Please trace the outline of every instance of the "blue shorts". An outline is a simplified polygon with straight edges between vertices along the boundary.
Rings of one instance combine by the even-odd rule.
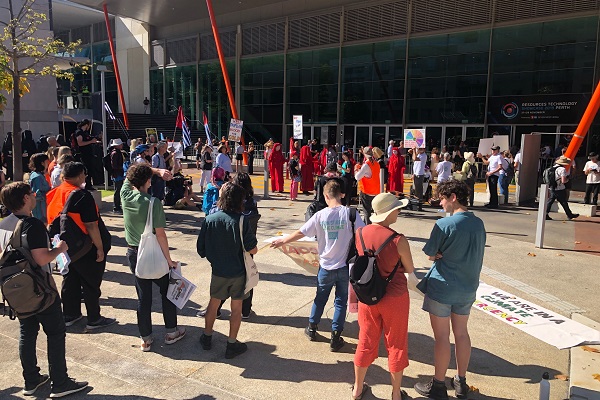
[[[441,318],[450,317],[451,313],[459,315],[469,315],[473,303],[459,304],[444,304],[431,299],[426,294],[423,304],[422,309],[427,312]]]

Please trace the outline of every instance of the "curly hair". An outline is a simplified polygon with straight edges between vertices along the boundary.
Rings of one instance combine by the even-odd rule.
[[[44,162],[49,160],[49,158],[47,154],[43,153],[36,153],[31,156],[30,160],[28,165],[30,170],[33,171],[40,173],[44,173],[45,171]]]
[[[145,185],[152,177],[153,173],[152,168],[145,164],[132,164],[128,170],[126,177],[129,181],[135,188],[139,189]]]
[[[219,198],[217,202],[217,207],[223,211],[229,212],[240,213],[243,211],[244,203],[246,192],[243,187],[234,183],[230,182],[225,182],[221,188]]]
[[[235,175],[232,181],[233,183],[238,185],[242,187],[246,192],[246,198],[251,198],[254,196],[254,192],[251,179],[248,173],[242,172],[240,172]]]
[[[443,196],[447,198],[451,196],[454,193],[456,196],[457,200],[461,205],[466,207],[468,204],[469,193],[469,189],[466,183],[461,181],[454,180],[451,180],[438,184],[437,189],[437,196]]]

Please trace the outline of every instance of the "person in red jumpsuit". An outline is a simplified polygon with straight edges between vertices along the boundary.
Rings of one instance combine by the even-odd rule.
[[[310,191],[314,191],[314,176],[313,178],[314,171],[313,156],[311,152],[310,146],[307,144],[301,148],[300,153],[301,176],[302,178],[301,182],[300,189],[305,195],[308,195]]]
[[[271,187],[273,192],[283,193],[284,187],[284,177],[283,173],[285,161],[286,161],[284,156],[282,152],[281,143],[275,143],[272,151],[270,155],[269,160],[271,167]]]
[[[404,157],[399,154],[399,148],[395,146],[392,150],[392,154],[389,161],[388,168],[388,175],[387,190],[390,192],[403,192],[404,179],[405,161]]]

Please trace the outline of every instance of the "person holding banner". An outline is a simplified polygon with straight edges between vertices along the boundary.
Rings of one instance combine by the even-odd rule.
[[[419,201],[423,200],[423,185],[425,173],[425,168],[427,160],[427,156],[425,153],[425,148],[419,148],[415,147],[412,151],[413,163],[413,183],[415,191],[416,196]]]
[[[482,158],[484,163],[487,167],[488,171],[486,175],[490,197],[489,203],[485,204],[484,206],[491,209],[495,209],[498,208],[498,183],[500,175],[500,171],[502,168],[502,156],[499,154],[500,146],[494,145],[491,149],[493,154],[487,158],[483,157],[479,152],[477,156]]]
[[[454,334],[457,375],[450,381],[456,392],[456,398],[466,399],[469,389],[465,379],[471,353],[471,343],[467,327],[470,311],[476,296],[483,261],[486,238],[484,222],[467,209],[469,190],[465,183],[457,180],[449,180],[438,185],[437,192],[442,208],[452,216],[438,219],[422,251],[434,262],[427,274],[416,287],[425,295],[422,309],[429,313],[435,341],[434,350],[434,362],[435,370],[434,377],[427,383],[418,382],[414,387],[420,395],[434,399],[448,399],[445,378],[451,357],[450,329]]]
[[[301,148],[300,153],[300,157],[299,161],[301,166],[300,170],[302,179],[301,182],[300,189],[305,195],[309,195],[309,192],[314,190],[314,176],[313,178],[314,170],[313,157],[310,145],[308,144]]]

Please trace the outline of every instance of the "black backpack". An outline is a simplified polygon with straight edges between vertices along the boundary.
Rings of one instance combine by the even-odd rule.
[[[468,163],[470,164],[466,179],[471,180],[475,180],[477,176],[477,171],[478,173],[477,167],[475,163]]]
[[[551,188],[556,188],[557,186],[556,174],[556,170],[559,166],[552,166],[548,168],[546,168],[543,172],[543,182],[549,186]]]
[[[27,245],[23,243],[22,228],[24,220],[19,220],[11,237],[8,244],[0,256],[0,283],[3,299],[3,311],[6,316],[6,302],[9,307],[8,314],[11,319],[17,318],[26,318],[44,311],[54,303],[58,295],[57,289],[52,276],[36,264]]]
[[[108,172],[109,178],[112,176],[112,172],[113,172],[111,156],[112,154],[112,149],[110,149],[106,155],[102,157],[102,164],[105,170]]]
[[[354,290],[359,301],[368,305],[374,305],[380,302],[385,295],[388,283],[392,280],[400,264],[400,259],[387,278],[383,278],[380,273],[377,263],[376,257],[398,234],[393,232],[376,251],[366,248],[362,235],[362,227],[358,231],[362,247],[362,254],[357,255],[351,262],[350,275],[350,282]]]

